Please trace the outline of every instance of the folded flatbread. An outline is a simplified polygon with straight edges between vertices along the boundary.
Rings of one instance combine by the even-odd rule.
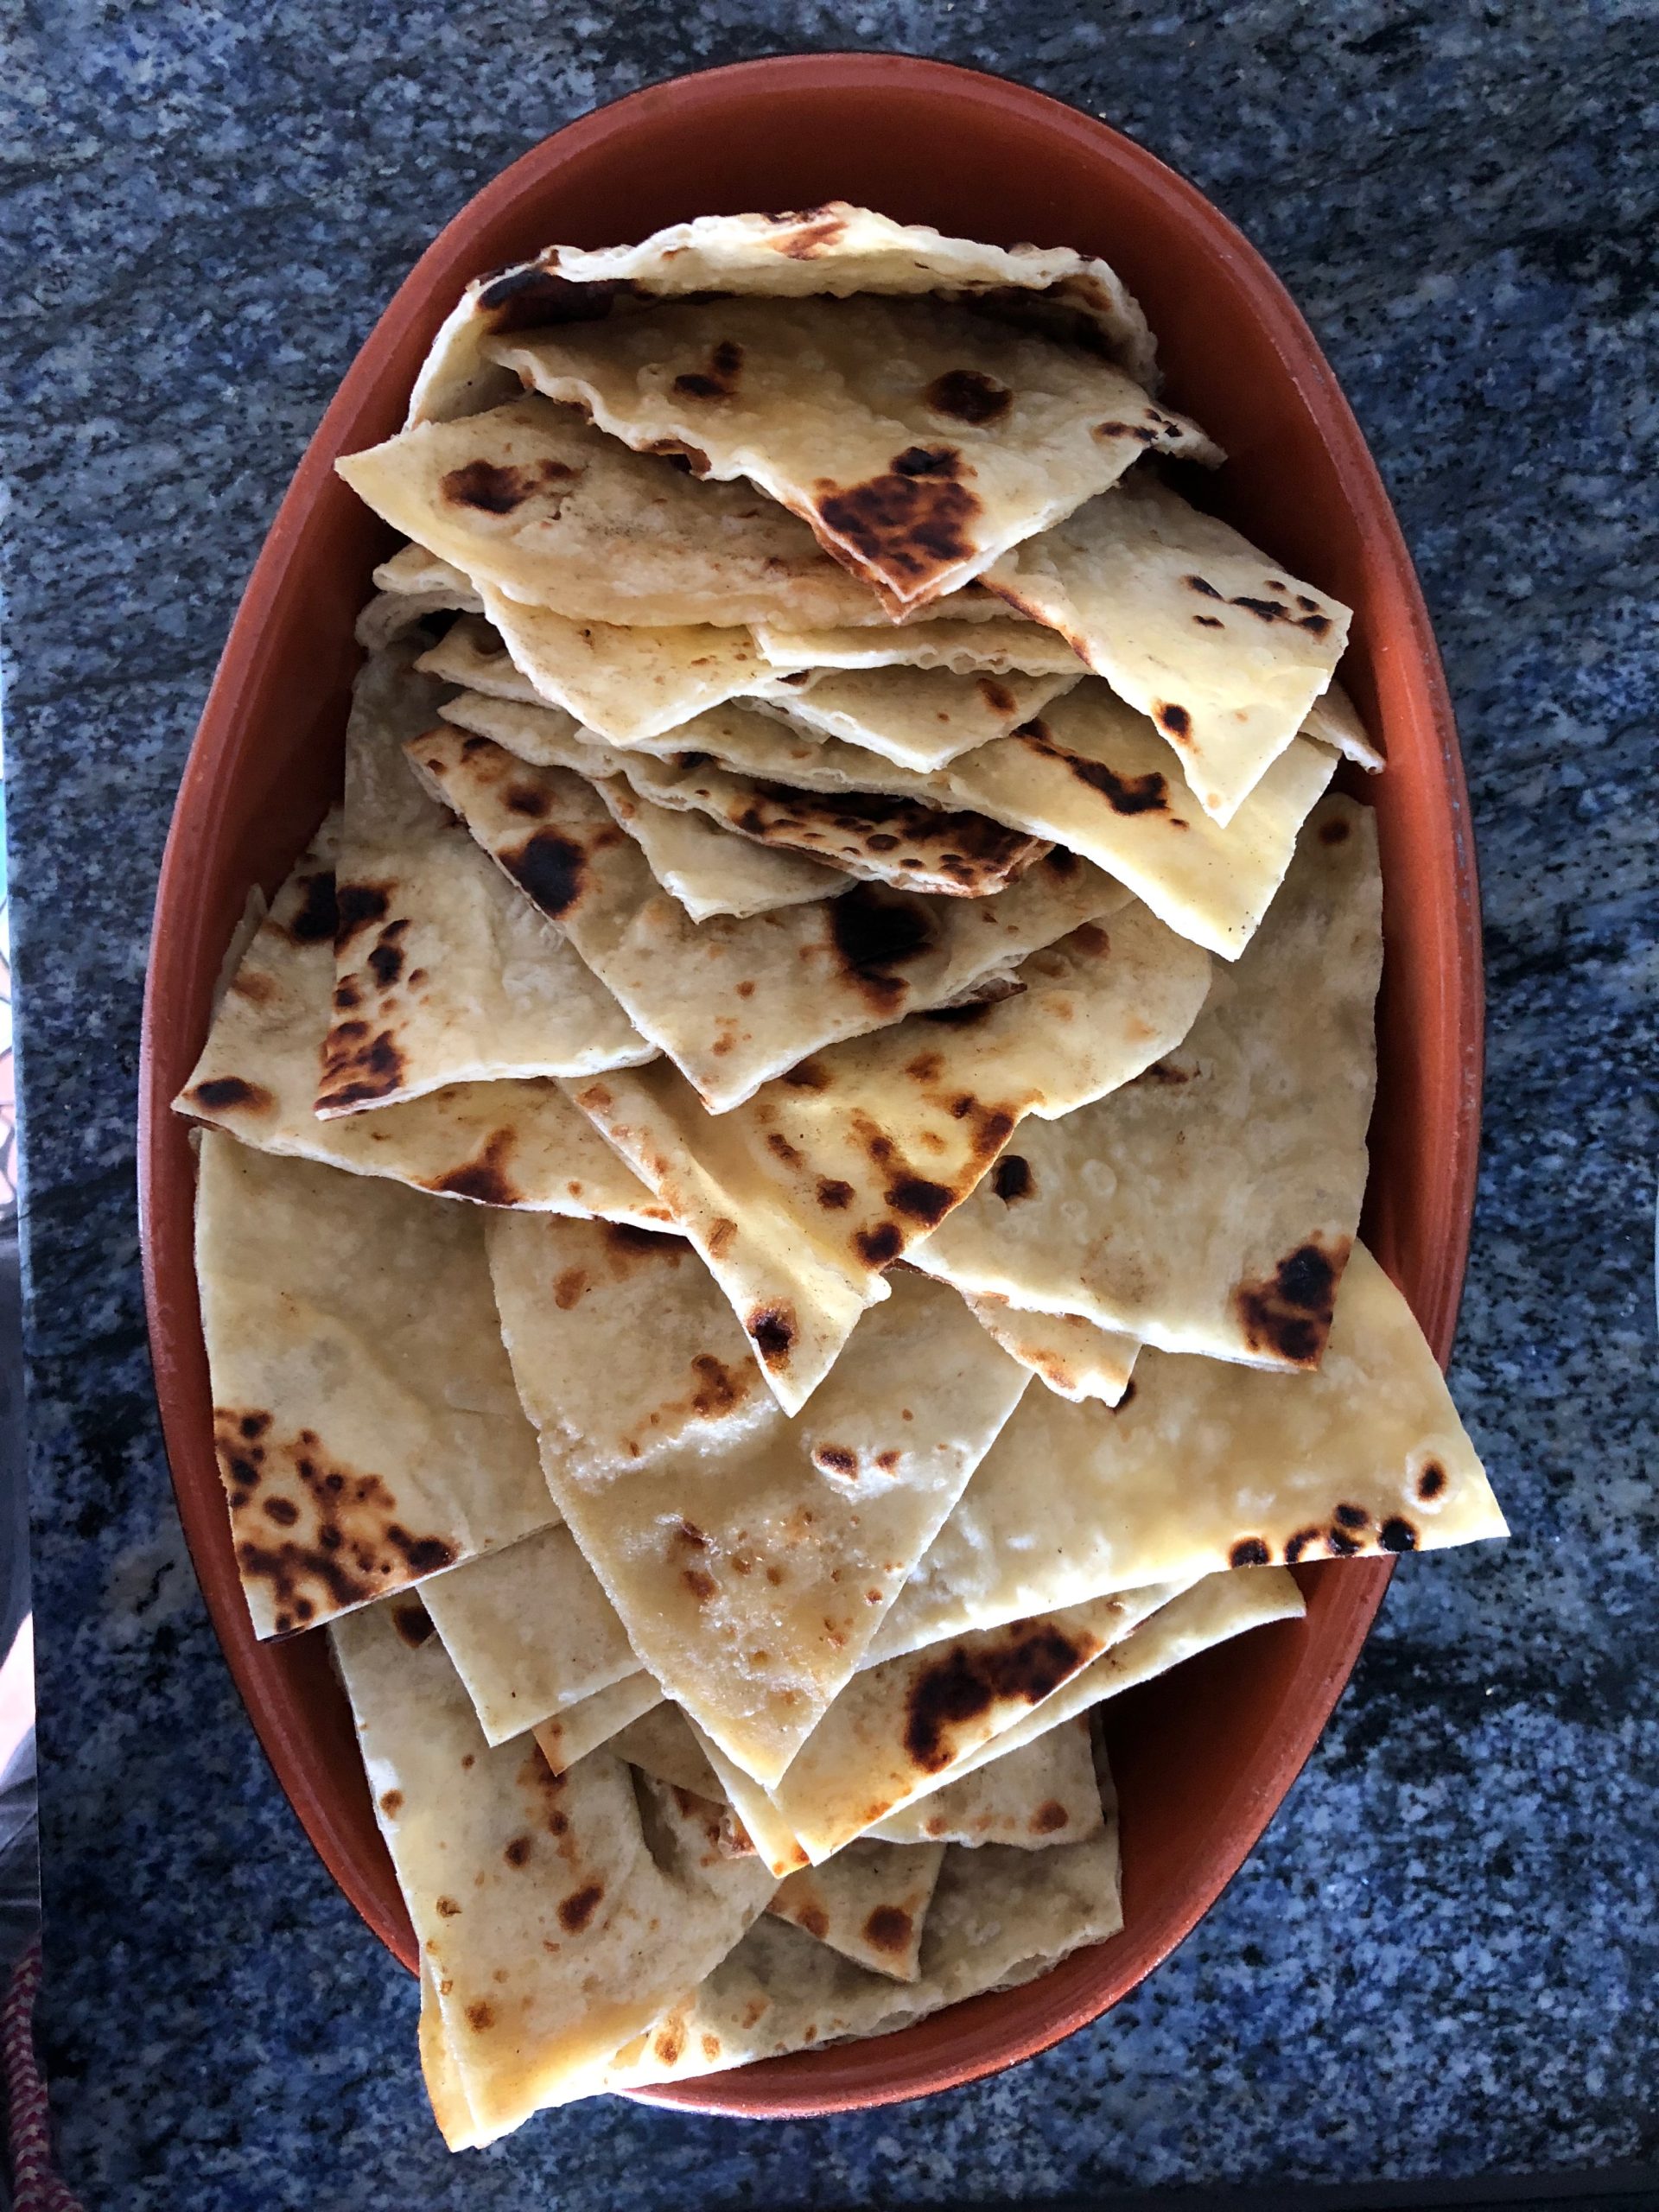
[[[533,1271],[512,1263],[537,1223],[500,1216],[495,1251],[503,1328],[522,1399],[542,1433],[544,1471],[570,1529],[620,1613],[635,1651],[659,1683],[730,1756],[769,1778],[779,1774],[860,1660],[881,1618],[1014,1405],[1027,1379],[1015,1363],[992,1351],[954,1294],[911,1275],[861,1325],[808,1414],[791,1422],[776,1412],[761,1426],[703,1446],[602,1468],[573,1435],[571,1362],[581,1306],[563,1313]],[[613,1344],[609,1370],[626,1400],[647,1374],[666,1396],[709,1387],[695,1362],[680,1376],[659,1363],[652,1338],[636,1334]],[[671,1294],[709,1332],[726,1325],[719,1293],[689,1255]]]
[[[990,582],[1014,606],[1059,632],[1122,699],[1150,718],[1178,750],[1187,784],[1206,813],[1224,825],[1299,731],[1331,678],[1347,641],[1351,611],[1293,576],[1226,524],[1194,508],[1149,472],[1141,471],[1002,557]]]
[[[1127,1086],[1062,1121],[1033,1128],[973,1195],[915,1254],[916,1262],[973,1295],[1002,1296],[1013,1306],[1066,1313],[1168,1350],[1269,1366],[1318,1366],[1360,1211],[1368,1167],[1365,1138],[1376,1081],[1373,1009],[1382,959],[1381,893],[1374,815],[1346,797],[1329,793],[1310,817],[1283,888],[1236,965],[1217,970],[1203,1011],[1179,1048]]]
[[[431,719],[437,688],[410,667],[407,646],[370,659],[358,678],[346,739],[346,792],[336,853],[335,987],[316,1105],[319,1115],[342,1115],[416,1096],[458,1081],[577,1073],[650,1059],[654,1051],[558,931],[520,901],[411,772],[402,746]]]
[[[688,2078],[798,2050],[887,2033],[972,1996],[1028,1982],[1077,1948],[1103,1941],[1122,1928],[1116,1821],[1093,1838],[1054,1850],[1033,1853],[991,1845],[980,1851],[947,1849],[924,1932],[917,1980],[903,1983],[871,1972],[766,1914],[690,1998],[664,2012],[649,2031],[616,2056],[604,2085],[617,2091]]]
[[[661,1693],[653,1679],[643,1669],[537,1723],[531,1732],[552,1773],[561,1776],[603,1744],[614,1749],[620,1734],[662,1705]]]
[[[712,1809],[645,1779],[601,1749],[556,1777],[533,1741],[486,1746],[466,1694],[417,1600],[403,1599],[339,1624],[334,1648],[351,1697],[376,1811],[415,1929],[448,2054],[438,2063],[438,2032],[429,2024],[423,2050],[435,2070],[434,2108],[462,2141],[487,2142],[539,2108],[589,2090],[612,2053],[726,1955],[765,1904],[773,1884],[756,1862],[721,1854]]]
[[[483,1246],[483,1214],[379,1181],[249,1149],[211,1128],[200,1139],[196,1211],[196,1266],[213,1401],[216,1452],[226,1490],[236,1561],[257,1635],[264,1637],[315,1625],[463,1560],[526,1535],[555,1517],[503,1348]]]
[[[1127,373],[1097,354],[948,302],[864,296],[787,301],[724,298],[665,303],[645,312],[491,340],[484,354],[551,399],[582,404],[606,432],[645,452],[682,449],[699,477],[746,480],[804,518],[825,550],[868,582],[895,614],[969,583],[1000,555],[1112,484],[1147,450],[1217,462],[1221,454],[1193,423],[1162,410]]]
[[[482,587],[574,620],[671,627],[707,623],[727,627],[772,618],[826,627],[885,622],[890,619],[875,594],[821,549],[804,524],[747,484],[702,483],[659,454],[636,452],[596,429],[578,411],[529,394],[462,421],[428,422],[336,464],[342,479],[385,519]],[[971,611],[953,598],[938,602],[944,614],[959,620]],[[972,603],[990,614],[1003,612],[1001,602],[982,592]]]
[[[767,1910],[861,1966],[897,1980],[912,1982],[918,1979],[925,1923],[945,1853],[943,1843],[894,1843],[869,1840],[855,1842],[823,1866],[799,1869],[779,1884]]]
[[[1506,1525],[1439,1370],[1406,1301],[1362,1244],[1354,1246],[1319,1372],[1279,1373],[1143,1350],[1127,1397],[1115,1410],[1031,1391],[887,1621],[877,1652],[907,1651],[973,1624],[1078,1602],[1090,1594],[1261,1562],[1395,1554],[1504,1535]],[[1034,1484],[1033,1470],[1065,1467],[1065,1483]]]
[[[226,1130],[245,1144],[464,1199],[646,1224],[668,1221],[667,1212],[602,1140],[556,1083],[543,1078],[454,1084],[371,1113],[320,1119],[313,1110],[321,1043],[327,1027],[334,976],[335,810],[325,821],[287,879],[245,950],[218,1007],[202,1056],[174,1105],[176,1110]]]
[[[861,1310],[880,1296],[883,1272],[976,1187],[1026,1116],[1058,1116],[1129,1080],[1185,1035],[1208,988],[1208,958],[1132,902],[1027,958],[1014,974],[1014,995],[911,1017],[898,1027],[814,1052],[729,1113],[708,1115],[686,1082],[670,1070],[619,1074],[571,1087],[575,1102],[651,1188],[706,1260],[754,1344],[779,1403],[798,1410],[830,1367]]]
[[[836,899],[743,918],[693,924],[657,884],[639,849],[616,825],[589,784],[568,769],[533,767],[488,740],[445,726],[430,730],[411,746],[410,757],[536,909],[556,922],[641,1033],[668,1053],[713,1111],[722,1113],[818,1046],[896,1022],[911,1008],[960,998],[1059,936],[1114,893],[1094,873],[1040,866],[994,899],[934,900],[877,886],[858,886]]]
[[[636,1674],[639,1667],[622,1625],[568,1529],[553,1526],[423,1584],[423,1600],[474,1705],[486,1741],[502,1743]]]
[[[969,1310],[1001,1348],[1038,1376],[1048,1389],[1070,1400],[1097,1399],[1116,1406],[1128,1389],[1141,1340],[1071,1313],[1055,1314],[1022,1311],[998,1294],[967,1295]],[[995,1180],[1004,1162],[1000,1160],[991,1179]]]
[[[982,745],[1006,736],[1039,714],[1082,676],[1079,666],[1058,673],[1024,674],[960,673],[942,666],[893,665],[819,670],[804,664],[799,670],[743,686],[763,709],[769,703],[781,707],[794,721],[924,772],[934,770]]]
[[[970,1847],[996,1844],[1035,1850],[1073,1843],[1100,1830],[1104,1819],[1088,1714],[1083,1714],[1048,1729],[1019,1750],[1001,1753],[879,1825],[873,1835],[899,1844],[913,1845],[931,1840]]]

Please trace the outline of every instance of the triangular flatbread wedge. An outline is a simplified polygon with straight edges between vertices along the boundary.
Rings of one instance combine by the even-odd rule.
[[[968,622],[943,620],[889,626],[822,630],[797,629],[781,622],[756,625],[754,636],[761,653],[777,672],[826,669],[857,671],[905,665],[967,675],[1020,673],[1080,677],[1087,667],[1064,638],[1045,626],[1020,618]]]
[[[1052,1314],[1020,1310],[999,1294],[966,1295],[969,1310],[1000,1346],[1039,1376],[1048,1389],[1070,1400],[1097,1399],[1110,1406],[1119,1402],[1128,1386],[1141,1340],[1072,1314]]]
[[[462,421],[425,423],[335,464],[340,475],[375,512],[481,587],[577,620],[672,627],[707,623],[727,627],[772,618],[828,627],[889,620],[877,595],[821,550],[805,524],[747,484],[701,483],[663,455],[637,452],[592,426],[579,411],[529,394]],[[973,602],[987,613],[1001,613],[1001,602],[981,592]],[[944,614],[959,619],[969,611],[952,598],[938,602]]]
[[[257,1634],[264,1638],[317,1624],[463,1560],[526,1535],[556,1517],[503,1350],[483,1246],[483,1215],[382,1182],[249,1149],[211,1128],[201,1135],[194,1248],[220,1471],[226,1489],[236,1560]]]
[[[741,919],[841,895],[857,880],[842,869],[825,866],[798,852],[757,843],[725,829],[702,813],[668,808],[642,796],[625,777],[594,779],[594,787],[614,822],[639,846],[656,880],[696,923],[723,917]]]
[[[1281,891],[1240,961],[1216,972],[1204,1010],[1179,1048],[1123,1089],[1061,1121],[1035,1128],[916,1255],[916,1262],[973,1295],[1004,1296],[1013,1306],[1069,1313],[1168,1350],[1269,1366],[1317,1366],[1359,1216],[1367,1173],[1366,1135],[1376,1080],[1373,1009],[1382,960],[1381,890],[1374,815],[1346,797],[1329,793],[1309,818]]]
[[[690,1998],[669,2009],[612,2063],[604,2085],[619,2091],[704,2075],[802,2049],[888,2033],[976,1994],[1030,1982],[1076,1949],[1106,1940],[1122,1928],[1116,1821],[1092,1839],[1055,1850],[1033,1853],[992,1845],[978,1851],[948,1849],[931,1904],[915,1981],[901,1983],[868,1971],[766,1914]]]
[[[728,298],[668,303],[633,315],[493,340],[484,353],[551,399],[582,404],[606,432],[646,453],[679,448],[700,477],[746,480],[804,518],[824,549],[868,583],[896,615],[970,582],[1000,555],[1112,484],[1147,450],[1216,462],[1220,452],[1195,424],[1160,407],[1122,370],[1096,354],[947,302],[865,296],[781,301]]]
[[[980,899],[1006,889],[1048,850],[1046,842],[970,812],[946,811],[917,799],[864,792],[823,793],[786,790],[734,773],[691,753],[675,760],[624,755],[624,773],[635,791],[664,807],[699,810],[733,832],[767,847],[805,855],[864,880],[939,896]]]
[[[1004,1752],[878,1825],[872,1836],[906,1846],[932,1840],[975,1847],[992,1843],[1033,1850],[1071,1844],[1099,1831],[1104,1821],[1088,1715],[1083,1714],[1050,1728],[1018,1750]]]
[[[773,672],[745,627],[623,626],[578,620],[514,601],[486,582],[480,592],[488,624],[472,616],[454,624],[420,664],[427,671],[474,689],[507,696],[539,698],[567,710],[597,734],[619,744],[661,734],[709,707],[768,682]]]
[[[1295,578],[1227,524],[1197,510],[1148,472],[1138,473],[1003,557],[991,582],[1011,603],[1059,632],[1124,701],[1150,718],[1178,750],[1187,784],[1206,814],[1224,825],[1298,733],[1332,677],[1346,643],[1351,616],[1348,607]]]
[[[996,675],[983,671],[963,673],[938,666],[890,665],[845,670],[815,670],[808,664],[797,671],[743,686],[764,709],[769,702],[781,708],[797,723],[872,751],[901,765],[930,772],[986,743],[1005,737],[1036,715],[1081,677],[1080,668],[1060,673]]]
[[[570,1088],[575,1102],[643,1179],[705,1258],[755,1345],[779,1403],[798,1410],[830,1367],[861,1310],[881,1295],[883,1272],[976,1186],[1025,1116],[1058,1116],[1129,1080],[1186,1033],[1208,986],[1208,958],[1132,902],[1028,957],[1014,973],[1014,995],[912,1017],[897,1027],[814,1052],[731,1111],[710,1116],[684,1080],[671,1071],[612,1075]]]
[[[862,1670],[845,1687],[780,1778],[762,1782],[738,1767],[721,1745],[713,1758],[732,1805],[761,1854],[780,1872],[786,1864],[773,1823],[779,1823],[815,1866],[903,1808],[940,1789],[1025,1720],[1037,1719],[1067,1684],[1164,1606],[1173,1594],[1161,1588],[1102,1599],[957,1638]]]
[[[346,791],[336,859],[335,987],[316,1105],[319,1115],[343,1115],[416,1096],[454,1082],[575,1073],[647,1060],[655,1052],[559,932],[517,898],[412,774],[402,745],[429,720],[437,692],[397,648],[367,662],[357,683],[346,740]]]
[[[799,1929],[861,1966],[896,1980],[912,1982],[918,1979],[925,1918],[944,1857],[944,1845],[860,1840],[822,1866],[798,1870],[781,1883],[766,1910]]]
[[[334,972],[335,810],[302,854],[247,947],[219,1003],[201,1058],[174,1105],[176,1110],[226,1130],[245,1144],[460,1198],[639,1224],[665,1223],[670,1217],[552,1080],[537,1078],[455,1084],[374,1112],[320,1120],[314,1110],[321,1045],[328,1024]]]
[[[954,1295],[912,1275],[861,1326],[809,1413],[791,1423],[779,1414],[728,1440],[600,1469],[571,1422],[571,1359],[583,1333],[550,1292],[549,1266],[567,1262],[570,1239],[549,1260],[532,1217],[499,1216],[493,1255],[505,1338],[523,1402],[541,1432],[544,1471],[570,1529],[617,1608],[635,1650],[662,1687],[733,1757],[770,1777],[779,1774],[860,1660],[881,1617],[1014,1405],[1027,1379],[1015,1363],[991,1351]],[[661,1369],[653,1341],[637,1333],[613,1344],[610,1369],[626,1389],[631,1364],[656,1376],[664,1395],[706,1392],[710,1380],[692,1362],[680,1374]],[[671,1295],[710,1331],[727,1324],[718,1291],[688,1256]]]
[[[943,773],[955,803],[1053,840],[1116,874],[1172,927],[1230,960],[1243,950],[1283,878],[1299,830],[1335,772],[1336,754],[1303,738],[1296,739],[1275,759],[1224,829],[1196,806],[1173,749],[1147,720],[1123,703],[1101,681],[1085,680],[1056,700],[1043,715],[1012,737],[962,757]]]
[[[645,1714],[620,1732],[613,1748],[645,1772],[714,1802],[723,1802],[722,1786],[677,1705],[664,1700]]]
[[[430,730],[411,745],[409,756],[529,900],[557,925],[645,1037],[667,1052],[714,1112],[724,1112],[818,1046],[893,1023],[913,1007],[960,998],[1060,935],[1114,893],[1093,872],[1039,866],[993,899],[933,900],[876,886],[859,885],[836,899],[740,919],[692,923],[657,884],[639,848],[618,829],[592,787],[570,770],[533,767],[486,739],[446,726]]]
[[[556,1525],[423,1584],[423,1599],[477,1712],[480,1726],[490,1743],[505,1742],[636,1673],[639,1666],[617,1616],[568,1529]]]
[[[537,1722],[531,1732],[554,1776],[563,1775],[591,1751],[607,1745],[615,1752],[618,1736],[629,1726],[636,1725],[663,1703],[659,1688],[648,1673],[640,1669]]]
[[[512,384],[486,360],[483,348],[498,335],[626,312],[664,298],[705,292],[786,297],[931,294],[965,302],[1087,345],[1117,363],[1146,388],[1155,391],[1155,346],[1143,313],[1109,264],[1068,248],[999,247],[951,237],[838,200],[799,212],[702,217],[666,227],[639,244],[595,249],[550,245],[536,259],[474,282],[443,325],[415,382],[409,420],[448,420],[493,404]]]
[[[486,1746],[466,1694],[417,1600],[401,1598],[338,1624],[334,1644],[353,1706],[376,1814],[408,1906],[448,2051],[440,2063],[435,2027],[423,2037],[439,2115],[470,2142],[491,2141],[541,2107],[591,2090],[610,2054],[723,1958],[765,1904],[772,1885],[764,1868],[718,1851],[711,1809],[648,1782],[601,1749],[556,1777],[533,1741]]]
[[[1404,1299],[1362,1244],[1354,1246],[1319,1371],[1280,1374],[1145,1350],[1121,1406],[1071,1405],[1046,1392],[1031,1391],[887,1620],[875,1649],[883,1655],[908,1650],[974,1624],[1078,1602],[1090,1594],[1236,1566],[1433,1549],[1507,1534],[1506,1525],[1435,1362]],[[1033,1468],[1065,1466],[1065,1483],[1033,1488]]]

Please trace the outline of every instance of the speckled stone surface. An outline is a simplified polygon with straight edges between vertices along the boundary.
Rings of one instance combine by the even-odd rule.
[[[1084,0],[1054,16],[1002,0],[830,9],[732,0],[262,3],[15,0],[0,13],[5,405],[5,731],[21,994],[49,1982],[43,2023],[67,2168],[89,2208],[199,2212],[308,2208],[904,2204],[1027,2200],[1099,2190],[1592,2170],[1659,2151],[1659,1837],[1653,1363],[1655,693],[1652,558],[1655,175],[1642,143],[1659,91],[1651,6],[1433,0],[1415,7]],[[134,1074],[148,911],[174,787],[240,586],[302,442],[382,302],[433,231],[499,165],[587,105],[678,69],[798,44],[903,47],[996,67],[1110,118],[1192,175],[1266,250],[1312,317],[1373,442],[1423,572],[1462,719],[1483,866],[1492,1014],[1485,1169],[1454,1384],[1518,1532],[1510,1549],[1406,1563],[1346,1704],[1267,1840],[1199,1933],[1109,2019],[1013,2075],[920,2105],[810,2125],[746,2126],[604,2102],[543,2120],[496,2150],[450,2163],[423,2110],[413,2051],[416,2001],[310,1855],[242,1720],[181,1553],[155,1421],[142,1333],[132,1183]]]

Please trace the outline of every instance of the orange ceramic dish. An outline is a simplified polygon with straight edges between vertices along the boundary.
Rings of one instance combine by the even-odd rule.
[[[1142,302],[1158,338],[1171,404],[1203,421],[1230,455],[1216,494],[1253,539],[1357,610],[1343,675],[1390,763],[1362,789],[1377,810],[1385,892],[1386,957],[1366,1235],[1444,1359],[1451,1343],[1473,1206],[1482,1043],[1478,911],[1465,782],[1440,665],[1406,547],[1357,424],[1306,327],[1271,270],[1198,192],[1118,133],[1033,92],[944,64],[889,55],[812,55],[765,60],[680,79],[629,98],[550,137],[487,187],[444,231],[397,293],[349,371],[299,467],[244,595],[182,781],[161,875],[149,973],[142,1076],[141,1187],[149,1318],[159,1402],[183,1523],[224,1651],[276,1774],[321,1857],[365,1920],[406,1967],[416,1963],[412,1933],[375,1824],[346,1708],[320,1636],[266,1647],[254,1641],[229,1541],[192,1262],[193,1160],[186,1126],[168,1109],[201,1047],[216,975],[250,884],[275,887],[338,786],[356,614],[391,537],[333,474],[333,461],[393,432],[429,339],[467,280],[556,242],[598,246],[701,213],[798,208],[839,197],[962,236],[1075,247],[1108,257]],[[1231,1877],[1286,1794],[1344,1685],[1391,1572],[1388,1561],[1299,1567],[1308,1614],[1213,1652],[1104,1708],[1122,1807],[1124,1931],[1015,1992],[972,1999],[896,2034],[646,2093],[694,2110],[803,2115],[877,2104],[963,2082],[1046,2048],[1119,2000],[1187,1933]]]

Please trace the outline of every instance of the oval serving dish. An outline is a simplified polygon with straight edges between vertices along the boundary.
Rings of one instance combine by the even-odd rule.
[[[671,81],[582,118],[537,146],[463,208],[414,269],[354,361],[301,463],[243,597],[182,780],[162,869],[149,970],[141,1077],[140,1178],[146,1289],[156,1389],[181,1517],[219,1637],[264,1746],[313,1844],[359,1912],[406,1967],[416,1964],[412,1933],[375,1824],[347,1710],[321,1637],[257,1643],[238,1583],[219,1473],[192,1259],[194,1163],[187,1125],[168,1108],[198,1055],[224,950],[251,883],[274,889],[338,786],[357,612],[391,537],[333,474],[334,460],[392,433],[431,335],[468,280],[557,241],[590,246],[632,239],[697,213],[798,208],[839,197],[963,237],[1076,247],[1108,258],[1143,303],[1158,339],[1169,401],[1202,421],[1230,454],[1215,501],[1254,540],[1357,609],[1343,677],[1389,759],[1386,773],[1355,785],[1376,807],[1385,890],[1385,964],[1365,1234],[1444,1360],[1449,1350],[1469,1239],[1478,1131],[1482,1019],[1478,907],[1464,777],[1441,669],[1408,552],[1357,423],[1304,321],[1263,260],[1196,190],[1122,135],[1039,93],[958,67],[904,56],[818,54],[763,60]],[[1046,2048],[1113,2005],[1185,1936],[1239,1866],[1305,1762],[1347,1679],[1391,1573],[1385,1560],[1299,1567],[1307,1618],[1257,1631],[1107,1706],[1109,1747],[1122,1805],[1124,1931],[1014,1992],[969,2000],[900,2032],[644,2094],[697,2111],[798,2116],[879,2104],[965,2082]]]

